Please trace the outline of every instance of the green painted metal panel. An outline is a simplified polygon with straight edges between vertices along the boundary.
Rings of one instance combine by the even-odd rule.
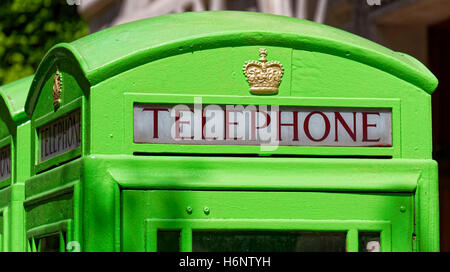
[[[10,135],[8,127],[6,123],[4,122],[0,122],[0,134],[2,139],[3,139],[9,136]]]
[[[0,191],[0,209],[1,209],[8,206],[10,204],[11,198],[11,189],[12,188],[8,187],[1,190]]]
[[[75,160],[61,167],[52,169],[41,174],[33,177],[26,182],[26,196],[24,204],[26,219],[26,234],[28,238],[48,235],[64,231],[66,235],[64,246],[64,250],[67,243],[75,240],[74,236],[73,223],[74,220],[79,221],[77,213],[79,209],[80,201],[79,193],[77,188],[80,177],[80,169],[82,165],[80,160]]]
[[[57,196],[44,202],[40,202],[39,205],[32,205],[30,204],[25,206],[26,214],[26,231],[35,228],[35,227],[73,218],[73,195],[69,193]]]
[[[231,196],[241,190],[268,192],[278,191],[282,195],[287,191],[296,192],[321,191],[325,196],[327,192],[331,195],[348,194],[357,198],[367,195],[383,195],[387,196],[408,195],[414,210],[415,222],[407,226],[411,231],[416,223],[417,227],[415,231],[417,245],[413,250],[428,251],[435,251],[439,249],[438,234],[438,214],[436,165],[433,161],[425,160],[415,166],[416,160],[407,161],[401,160],[370,160],[270,158],[229,158],[160,157],[106,156],[96,155],[84,160],[83,175],[83,192],[86,200],[82,209],[83,219],[83,236],[96,237],[95,239],[84,238],[82,245],[85,251],[120,251],[120,236],[117,232],[121,229],[120,209],[125,207],[121,201],[121,190],[133,189],[139,194],[139,189],[184,190],[219,191],[227,191]],[[184,198],[173,197],[160,204],[168,209]],[[378,209],[378,216],[392,213],[397,210]],[[346,212],[342,212],[342,216],[350,216],[354,206],[349,205]],[[268,209],[265,213],[270,213],[270,217],[276,218],[278,212]],[[146,209],[131,208],[135,214],[144,213]],[[286,169],[294,169],[294,165],[303,166],[293,172],[286,172]],[[388,172],[389,166],[392,167],[392,172],[384,176],[375,173]],[[397,175],[392,177],[392,181],[385,182],[386,176]],[[241,206],[246,207],[246,199],[241,199]],[[413,175],[407,171],[415,168],[417,172]],[[146,207],[142,202],[137,201],[134,205],[138,205]],[[302,217],[301,213],[291,213],[291,215]],[[196,197],[185,197],[195,202]],[[340,213],[332,216],[340,218]],[[353,193],[344,193],[352,190],[356,191]],[[419,190],[414,185],[420,184]],[[397,166],[390,165],[396,161]],[[354,171],[352,165],[359,170]],[[394,179],[401,183],[393,183]],[[387,197],[386,203],[391,202]],[[421,203],[416,202],[420,197]],[[360,193],[364,191],[373,193]],[[288,163],[291,159],[292,166]],[[321,212],[324,216],[327,212]],[[318,175],[323,172],[323,176]]]
[[[122,194],[123,219],[122,238],[122,251],[145,251],[145,229],[141,227],[146,219],[148,224],[153,224],[149,228],[164,229],[187,229],[225,230],[229,229],[252,230],[258,230],[276,229],[280,230],[295,229],[309,231],[347,231],[351,229],[356,229],[360,231],[381,231],[389,232],[390,239],[382,240],[382,248],[388,251],[412,251],[413,215],[413,194],[364,194],[313,192],[249,192],[197,191],[132,191],[124,190]],[[380,222],[386,222],[388,226],[380,229],[373,228]],[[193,208],[189,214],[186,210],[187,206]],[[146,240],[153,243],[156,241]]]
[[[40,174],[32,177],[27,180],[26,185],[26,198],[28,199],[33,196],[40,195],[58,188],[67,187],[73,185],[73,183],[79,180],[82,166],[82,163],[80,159],[72,161],[66,164],[62,167],[55,168]]]
[[[0,94],[5,102],[12,118],[17,125],[25,122],[29,120],[29,118],[25,111],[25,104],[29,89],[32,82],[33,76],[28,76],[0,87]]]
[[[432,161],[365,159],[269,158],[222,157],[156,156],[114,156],[96,155],[85,169],[94,173],[99,166],[95,167],[95,162],[107,163],[107,166],[102,167],[122,188],[145,189],[155,188],[162,189],[172,189],[231,190],[278,190],[331,191],[373,191],[396,192],[414,192],[422,174],[427,171]]]
[[[61,99],[59,108],[64,108],[65,105],[69,105],[73,102],[78,99],[84,94],[83,91],[87,89],[87,83],[80,77],[81,75],[74,64],[68,60],[63,58],[56,63],[53,63],[47,72],[44,83],[40,92],[40,95],[36,105],[36,112],[33,113],[32,121],[39,122],[39,118],[43,118],[55,112],[55,108],[53,104],[53,92],[54,76],[57,69],[61,79]]]
[[[4,207],[4,208],[0,210],[0,252],[8,252],[10,249],[9,245],[10,241],[10,237],[9,218],[9,211],[8,207]]]

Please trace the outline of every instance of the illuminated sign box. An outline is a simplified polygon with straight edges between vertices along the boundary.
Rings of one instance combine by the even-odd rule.
[[[3,180],[9,178],[11,175],[11,149],[9,145],[0,149],[0,180]]]
[[[40,160],[44,161],[56,156],[67,152],[76,148],[80,147],[81,143],[80,110],[76,110],[55,120],[50,123],[38,128],[38,133],[40,141]]]
[[[176,105],[142,104],[137,103],[134,107],[134,143],[170,144],[196,144],[205,145],[209,144],[226,145],[252,145],[269,144],[289,146],[346,146],[350,147],[363,146],[392,146],[392,111],[388,109],[305,107],[298,107],[238,105]]]

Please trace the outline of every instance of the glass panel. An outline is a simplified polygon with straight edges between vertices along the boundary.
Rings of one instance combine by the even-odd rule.
[[[39,240],[38,238],[39,251],[42,252],[60,252],[60,237],[59,233],[54,235],[53,235],[40,238]]]
[[[160,252],[179,252],[180,250],[180,230],[158,230],[157,235],[157,251]]]
[[[193,231],[192,238],[192,250],[195,252],[346,252],[346,232],[317,232],[295,231]]]
[[[381,252],[380,233],[378,232],[362,232],[360,233],[359,234],[359,252]]]

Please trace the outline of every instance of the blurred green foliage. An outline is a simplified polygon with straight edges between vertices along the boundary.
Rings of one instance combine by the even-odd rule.
[[[67,0],[0,0],[0,85],[10,82],[34,73],[43,57],[48,50],[56,44],[62,42],[70,42],[88,34],[89,33],[88,24],[80,16],[75,5],[68,5]]]

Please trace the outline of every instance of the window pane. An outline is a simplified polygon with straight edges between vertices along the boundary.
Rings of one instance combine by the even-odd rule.
[[[180,246],[180,230],[172,230],[168,231],[162,230],[158,230],[157,237],[157,248],[158,252],[179,252]]]
[[[40,252],[60,252],[60,236],[59,234],[55,234],[55,235],[48,236],[38,239],[38,243],[40,250]]]
[[[194,252],[346,252],[346,232],[314,232],[292,231],[193,231],[192,243],[192,248]]]
[[[378,232],[362,232],[360,233],[359,234],[359,252],[381,252],[380,233]]]

